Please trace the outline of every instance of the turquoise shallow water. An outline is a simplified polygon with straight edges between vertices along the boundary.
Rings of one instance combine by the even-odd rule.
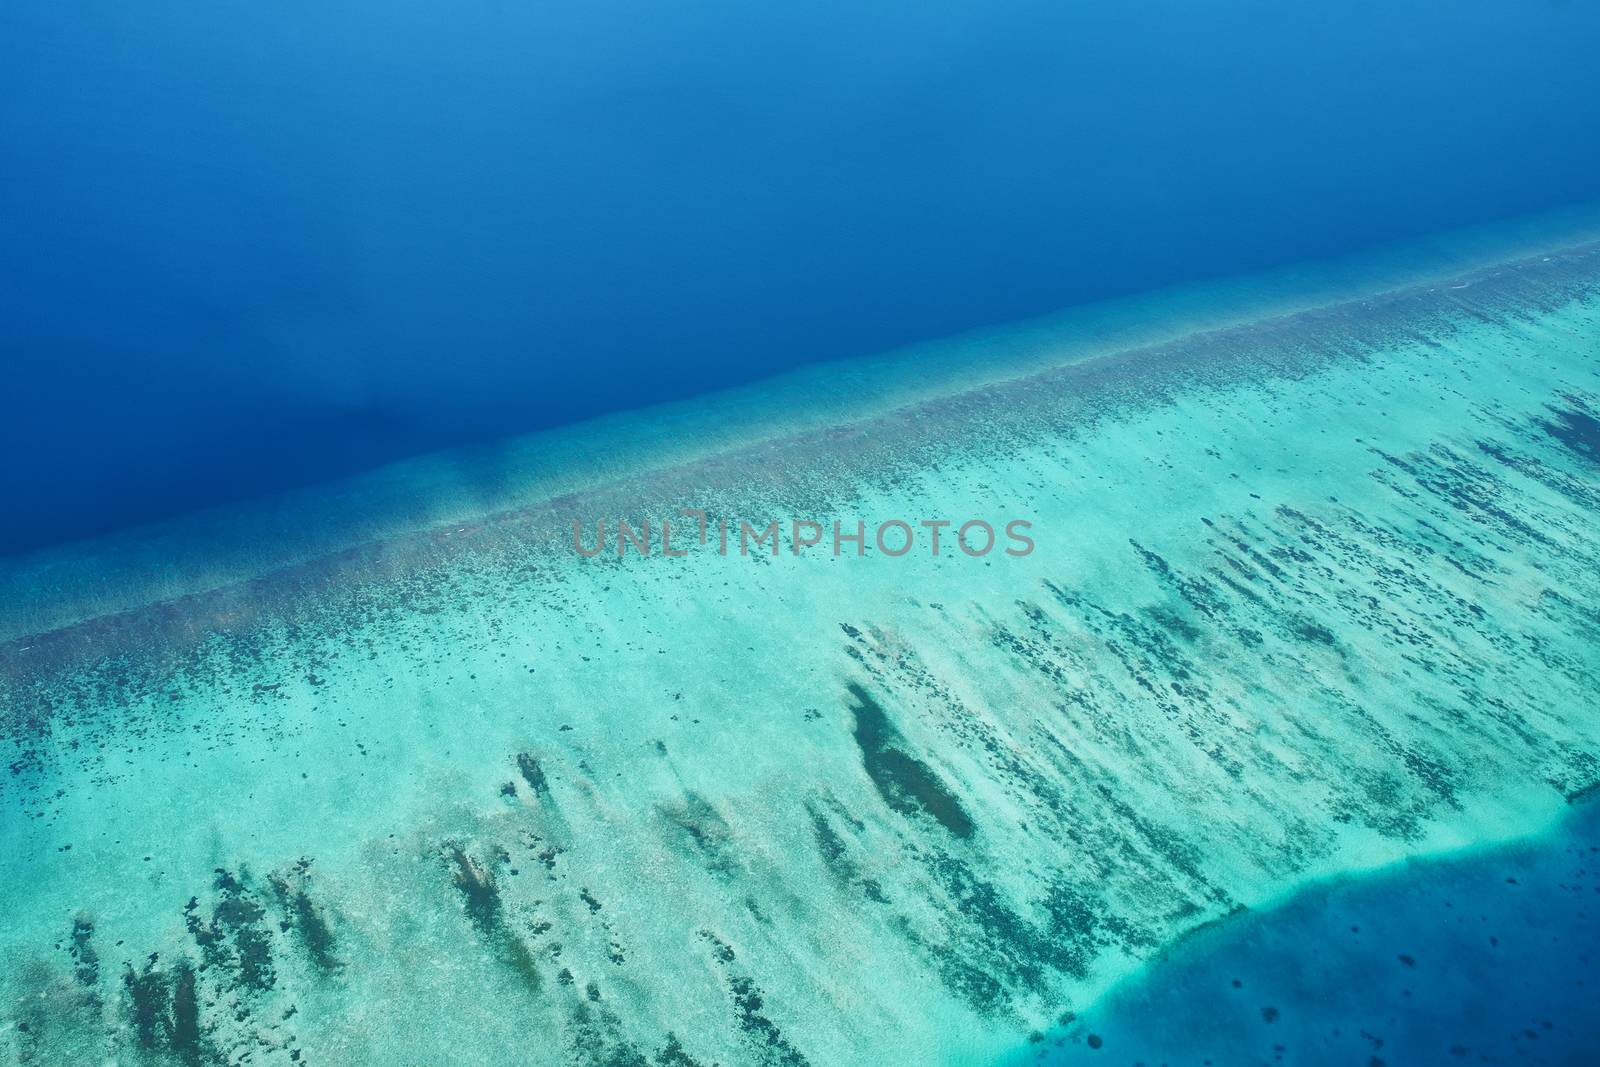
[[[591,476],[543,493],[386,526],[381,534],[222,569],[198,555],[226,516],[150,534],[171,560],[119,543],[33,560],[6,581],[30,597],[0,654],[6,752],[0,1049],[19,1062],[991,1063],[1136,971],[1189,930],[1317,879],[1539,830],[1600,781],[1600,620],[1594,611],[1600,560],[1600,249],[1575,235],[1501,261],[1166,331],[1097,354],[1025,330],[962,340],[1015,372],[977,381],[897,362],[873,406],[836,381],[806,417],[708,444],[681,433],[660,463],[592,438]],[[685,505],[731,518],[1030,520],[1038,547],[1031,555],[724,555],[578,557],[568,523],[667,516]],[[302,533],[289,521],[262,526],[264,542]],[[316,516],[308,504],[251,515]]]

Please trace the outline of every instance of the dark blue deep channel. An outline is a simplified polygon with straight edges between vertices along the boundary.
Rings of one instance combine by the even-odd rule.
[[[1287,1064],[1409,1067],[1413,1065],[1537,1064],[1582,1067],[1600,1064],[1600,803],[1577,805],[1563,824],[1535,838],[1318,884],[1274,909],[1236,915],[1201,930],[1058,1031],[1042,1036],[1023,1060],[1048,1067],[1085,1064],[1238,1067]]]

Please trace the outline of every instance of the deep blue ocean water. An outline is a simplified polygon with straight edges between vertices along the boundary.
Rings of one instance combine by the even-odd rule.
[[[914,3],[417,3],[50,3],[23,0],[0,7],[0,446],[1,552],[10,552],[370,467],[395,458],[714,389],[811,361],[846,357],[1169,283],[1232,274],[1592,198],[1600,186],[1600,8],[1587,3],[1163,1],[1091,6],[1021,0],[944,8]]]
[[[1527,840],[1438,859],[1417,860],[1374,874],[1340,879],[1310,887],[1275,909],[1235,916],[1202,930],[1023,1058],[1046,1067],[1081,1064],[1213,1067],[1284,1064],[1415,1065],[1454,1064],[1542,1064],[1580,1067],[1600,1063],[1600,807],[1589,802],[1552,831]]]

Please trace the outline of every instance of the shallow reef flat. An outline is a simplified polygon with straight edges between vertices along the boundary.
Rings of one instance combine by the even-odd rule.
[[[828,425],[744,442],[444,526],[430,526],[226,583],[9,640],[1,649],[6,910],[0,921],[0,1050],[17,1062],[809,1064],[992,1062],[1086,1005],[1186,933],[1318,878],[1540,830],[1600,780],[1600,245],[1583,245],[1051,366]],[[732,520],[1031,520],[1032,554],[720,554],[579,556],[570,522],[660,521],[684,506]]]

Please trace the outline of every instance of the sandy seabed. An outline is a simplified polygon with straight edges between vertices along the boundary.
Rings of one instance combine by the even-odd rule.
[[[896,401],[701,448],[690,441],[525,500],[490,491],[450,514],[220,572],[175,555],[171,596],[127,591],[138,548],[79,550],[57,586],[37,560],[10,582],[52,626],[13,626],[0,654],[6,913],[0,920],[0,1049],[19,1062],[843,1064],[990,1062],[1094,998],[1188,931],[1318,877],[1539,830],[1600,778],[1600,246],[1577,241],[1435,277],[1115,348],[1053,361],[1032,337],[1008,374],[944,389],[882,390]],[[569,545],[572,515],[644,517],[688,506],[727,516],[1026,516],[1039,547],[1027,555],[580,557]],[[95,610],[93,567],[118,570],[115,611]],[[167,528],[150,544],[203,546]],[[976,360],[995,335],[962,341]]]

